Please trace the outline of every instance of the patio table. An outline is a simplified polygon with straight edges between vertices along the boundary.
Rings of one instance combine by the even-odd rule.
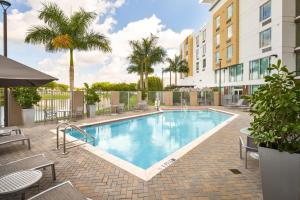
[[[14,172],[1,177],[0,178],[0,195],[8,194],[17,192],[22,191],[21,198],[22,200],[25,199],[25,192],[24,190],[39,182],[42,177],[42,172],[38,170],[24,170],[22,171]]]
[[[66,119],[67,118],[67,114],[69,114],[70,116],[71,111],[69,110],[58,110],[57,113],[63,113],[63,119]]]

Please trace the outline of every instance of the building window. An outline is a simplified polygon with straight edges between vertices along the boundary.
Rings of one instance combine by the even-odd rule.
[[[206,30],[203,30],[202,34],[202,38],[203,40],[201,41],[205,41],[206,39]]]
[[[219,78],[220,74],[220,69],[216,70],[215,71],[215,83],[219,83],[219,82],[220,76]],[[226,71],[224,68],[221,72],[221,83],[225,83],[225,79],[226,81],[225,77]]]
[[[203,59],[202,63],[202,67],[204,71],[206,67],[206,59]]]
[[[188,55],[188,49],[185,54],[187,57]]]
[[[300,1],[298,1],[300,0],[296,1],[296,16],[300,16]]]
[[[215,53],[215,57],[216,61],[215,59],[216,63],[219,63],[220,55],[220,53],[218,52]]]
[[[196,36],[196,46],[199,47],[199,36],[200,35]]]
[[[270,73],[268,69],[270,65],[270,59],[269,57],[265,57],[265,58],[258,59],[256,60],[250,61],[250,80],[255,80],[264,78],[264,77]]]
[[[196,62],[196,73],[199,73],[199,62]]]
[[[269,1],[267,2],[261,6],[260,7],[260,21],[263,21],[271,17],[271,1]]]
[[[199,57],[199,48],[197,48],[196,51],[196,58],[198,61]]]
[[[232,45],[231,45],[227,47],[227,59],[228,61],[232,59],[233,53],[233,49]]]
[[[300,76],[300,53],[297,53],[296,56],[296,75],[299,76]]]
[[[220,34],[217,34],[216,37],[216,46],[219,46],[220,44]]]
[[[260,33],[260,48],[262,48],[267,47],[271,45],[271,28],[265,30],[261,32]]]
[[[233,5],[232,3],[229,7],[228,5],[227,12],[227,19],[230,19],[233,15]]]
[[[205,56],[206,52],[206,44],[204,44],[202,50],[202,55]]]
[[[257,89],[261,86],[259,85],[251,85],[250,88],[249,94],[252,95],[256,90],[257,92]]]
[[[232,30],[232,25],[231,25],[227,27],[227,37],[228,39],[232,38],[232,33],[233,35]]]
[[[242,81],[243,79],[243,64],[240,64],[236,65],[229,67],[229,81],[232,82]]]
[[[300,23],[299,21],[296,25],[296,47],[300,47]]]
[[[217,30],[220,26],[220,16],[216,17],[215,22],[216,20],[216,28]]]

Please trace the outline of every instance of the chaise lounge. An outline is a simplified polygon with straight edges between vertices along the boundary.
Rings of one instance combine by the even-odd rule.
[[[21,141],[23,142],[23,145],[26,140],[27,142],[29,151],[31,147],[30,144],[30,138],[22,134],[15,134],[17,135],[13,135],[1,136],[0,139],[0,145],[9,144],[9,143],[13,143]]]
[[[52,173],[52,179],[55,180],[56,180],[55,168],[54,162],[47,159],[44,154],[40,154],[36,155],[28,157],[11,162],[4,165],[0,165],[0,177],[4,175],[18,171],[25,170],[33,170],[42,169],[47,167],[51,167]]]
[[[67,181],[46,190],[28,199],[29,200],[88,200],[88,198],[84,197],[79,191],[75,189],[70,181]]]

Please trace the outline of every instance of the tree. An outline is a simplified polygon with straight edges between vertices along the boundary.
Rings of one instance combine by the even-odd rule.
[[[163,89],[163,85],[161,79],[159,77],[151,76],[151,78],[150,76],[148,80],[149,82],[149,91],[162,91]]]
[[[166,72],[170,72],[170,87],[171,85],[171,74],[172,72],[175,73],[175,84],[177,87],[177,73],[188,73],[189,70],[187,61],[180,58],[180,56],[175,55],[173,59],[171,58],[167,58],[167,61],[169,65],[164,71]]]
[[[166,55],[166,51],[161,47],[157,45],[158,39],[159,38],[151,34],[149,38],[144,38],[140,41],[136,40],[137,41],[130,41],[130,45],[133,49],[132,54],[128,57],[130,64],[130,65],[127,69],[129,73],[138,73],[140,76],[140,89],[143,90],[145,89],[148,90],[148,75],[152,73],[153,73],[153,65],[163,62]]]
[[[62,9],[60,9],[56,4],[52,3],[43,4],[43,8],[39,14],[39,19],[44,21],[45,25],[36,25],[31,27],[28,31],[25,40],[26,43],[39,44],[45,45],[45,49],[50,52],[65,51],[69,51],[70,56],[69,79],[70,83],[70,87],[71,93],[74,89],[74,65],[73,54],[74,50],[84,51],[91,50],[100,50],[104,52],[111,52],[110,42],[104,35],[90,30],[91,24],[98,15],[94,12],[88,12],[82,9],[79,11],[73,13],[70,17],[66,16]]]

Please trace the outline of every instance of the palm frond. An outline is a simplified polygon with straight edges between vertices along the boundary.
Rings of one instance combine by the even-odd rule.
[[[88,12],[82,9],[80,9],[80,11],[74,13],[70,18],[70,22],[69,24],[71,29],[74,34],[79,35],[85,34],[90,26],[97,16],[98,15],[94,12]]]
[[[110,46],[110,41],[103,35],[92,31],[86,35],[82,38],[76,38],[75,42],[75,48],[79,50],[100,50],[104,52],[111,52],[112,50]]]
[[[38,44],[46,44],[53,40],[54,38],[58,36],[58,33],[57,33],[53,30],[46,26],[32,26],[27,32],[27,34],[25,38],[25,42],[27,43]]]

